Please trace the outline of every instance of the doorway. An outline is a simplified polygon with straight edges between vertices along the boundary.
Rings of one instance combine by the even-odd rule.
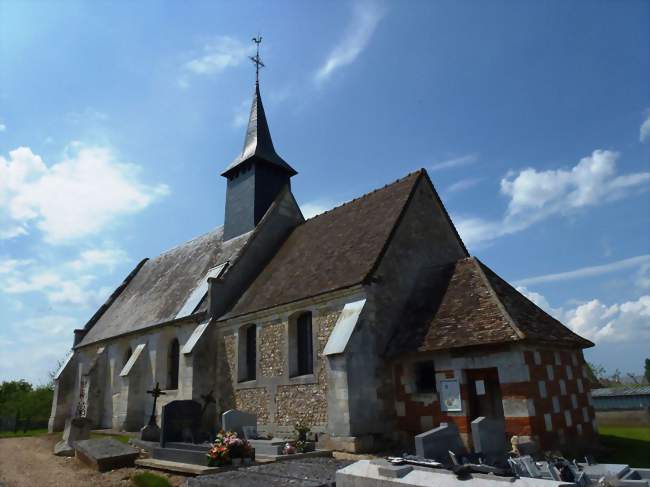
[[[504,415],[501,391],[498,376],[498,371],[496,367],[491,368],[477,369],[467,369],[466,373],[468,385],[469,409],[470,421],[482,416],[487,418],[498,419],[503,419]]]

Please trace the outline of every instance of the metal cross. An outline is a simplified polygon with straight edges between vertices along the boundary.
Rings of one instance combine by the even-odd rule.
[[[158,381],[155,387],[151,390],[146,390],[147,393],[152,395],[154,399],[152,411],[151,416],[149,421],[149,425],[156,425],[156,408],[157,398],[162,395],[166,395],[166,393],[161,390]]]
[[[260,67],[265,67],[264,63],[261,60],[259,53],[259,46],[262,41],[262,38],[259,34],[257,37],[253,37],[252,40],[256,45],[256,56],[250,56],[251,61],[256,65],[256,83],[259,84],[259,71]]]

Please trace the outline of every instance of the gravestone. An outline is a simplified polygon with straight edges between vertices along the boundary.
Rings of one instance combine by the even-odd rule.
[[[153,399],[152,411],[150,416],[149,423],[140,430],[141,436],[141,440],[152,442],[159,442],[161,431],[156,422],[156,410],[157,398],[162,395],[166,395],[166,393],[161,390],[158,381],[153,389],[145,391],[149,394],[152,395]]]
[[[197,443],[201,440],[200,427],[201,423],[202,407],[198,402],[191,400],[175,400],[163,406],[161,420],[162,428],[160,440],[161,447],[164,447],[166,443],[171,442]]]
[[[132,467],[139,454],[137,449],[111,438],[97,439],[85,440],[76,442],[75,447],[77,458],[91,467],[101,472],[126,467]]]
[[[508,449],[504,419],[479,417],[471,422],[472,439],[475,453],[480,453],[489,464],[493,464],[497,460],[502,460]]]
[[[75,442],[82,440],[86,440],[90,437],[91,423],[87,418],[81,417],[74,417],[66,420],[65,427],[62,439],[54,447],[54,454],[58,456],[67,456],[71,457],[75,455]]]
[[[465,448],[462,442],[457,426],[452,423],[441,423],[439,427],[433,429],[415,436],[416,455],[422,457],[433,459],[446,464],[450,462],[449,451],[457,455],[465,454]]]
[[[256,415],[232,409],[222,413],[222,428],[226,431],[236,432],[239,438],[243,438],[244,434],[243,427],[257,427],[257,420]]]

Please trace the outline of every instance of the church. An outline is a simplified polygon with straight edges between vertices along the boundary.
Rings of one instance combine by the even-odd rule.
[[[256,414],[259,431],[278,436],[291,435],[297,421],[307,424],[325,447],[352,452],[373,451],[391,445],[412,445],[413,437],[444,422],[456,424],[466,445],[471,445],[470,422],[478,417],[503,418],[507,434],[530,438],[542,447],[593,441],[596,429],[583,349],[594,346],[536,306],[467,250],[424,168],[312,218],[305,220],[291,190],[291,178],[298,172],[275,151],[257,81],[242,153],[221,173],[227,184],[224,225],[153,258],[142,260],[81,329],[75,330],[72,352],[56,376],[49,430],[61,431],[67,418],[82,413],[97,427],[137,432],[148,422],[154,398],[146,392],[158,383],[165,393],[157,401],[158,418],[163,405],[176,399],[193,399],[201,403],[210,393],[216,401],[206,406],[203,422],[216,425],[222,412],[232,408]]]

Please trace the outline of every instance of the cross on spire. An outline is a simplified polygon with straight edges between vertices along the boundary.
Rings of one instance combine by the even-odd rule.
[[[256,45],[256,56],[250,56],[251,61],[256,65],[256,84],[259,84],[259,71],[260,67],[265,67],[264,63],[261,60],[259,53],[259,46],[262,41],[262,37],[259,34],[257,37],[253,37],[252,40]]]

